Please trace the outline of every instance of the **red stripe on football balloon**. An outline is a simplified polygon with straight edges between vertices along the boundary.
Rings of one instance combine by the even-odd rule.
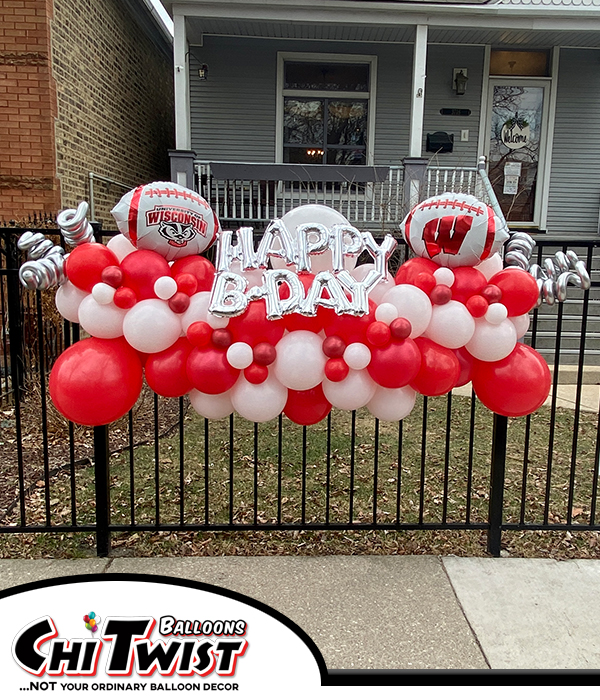
[[[404,231],[404,236],[407,244],[410,246],[410,228],[413,216],[413,209],[409,214],[406,221]]]
[[[483,252],[481,256],[481,260],[485,260],[489,257],[495,238],[496,231],[495,222],[495,215],[493,209],[487,205],[488,217],[488,223],[486,240]]]
[[[144,186],[139,186],[134,190],[129,208],[128,227],[128,231],[130,242],[135,246],[137,242],[137,222],[139,203],[143,190]]]

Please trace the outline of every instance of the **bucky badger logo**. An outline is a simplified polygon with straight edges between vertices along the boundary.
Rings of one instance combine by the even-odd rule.
[[[201,215],[184,208],[158,205],[146,213],[146,226],[158,226],[158,233],[168,241],[169,245],[180,248],[184,247],[198,235],[206,236],[207,223]]]
[[[177,247],[185,247],[189,241],[193,239],[197,232],[191,224],[169,223],[163,221],[159,226],[158,232],[168,241],[170,245]]]

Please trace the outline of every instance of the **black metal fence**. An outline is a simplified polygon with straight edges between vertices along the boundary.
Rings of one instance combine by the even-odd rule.
[[[420,397],[411,415],[396,424],[378,421],[365,410],[351,412],[334,411],[316,426],[300,427],[282,416],[266,424],[254,424],[234,415],[216,422],[195,415],[186,397],[165,400],[146,389],[131,414],[112,425],[88,430],[68,422],[57,413],[47,395],[47,374],[60,351],[79,338],[79,327],[61,319],[53,304],[53,292],[30,292],[21,287],[17,272],[23,258],[16,245],[21,230],[0,228],[0,301],[2,305],[0,376],[2,399],[0,406],[0,533],[95,532],[97,553],[106,556],[115,533],[172,531],[475,530],[487,532],[489,552],[500,555],[502,533],[513,530],[600,530],[597,514],[600,429],[597,396],[590,401],[584,388],[599,381],[595,374],[600,354],[598,240],[565,241],[539,237],[538,262],[557,251],[573,248],[591,271],[592,288],[585,292],[572,288],[566,304],[535,310],[526,341],[542,351],[554,369],[550,403],[532,415],[514,420],[491,414],[468,389],[433,398]],[[401,246],[397,263],[407,254]]]

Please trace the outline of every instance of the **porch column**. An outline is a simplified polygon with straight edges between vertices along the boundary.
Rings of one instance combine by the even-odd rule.
[[[190,151],[191,146],[189,90],[189,66],[187,58],[188,48],[184,15],[175,14],[173,18],[174,24],[174,42],[173,46],[174,58],[174,85],[176,150]]]
[[[424,115],[425,83],[426,75],[427,41],[428,27],[425,25],[417,25],[416,30],[413,59],[412,93],[411,100],[411,113],[410,130],[409,153],[409,157],[420,157],[422,153],[423,121]]]

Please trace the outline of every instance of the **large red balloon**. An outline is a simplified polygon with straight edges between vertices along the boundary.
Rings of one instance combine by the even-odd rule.
[[[266,305],[264,300],[260,299],[249,303],[248,307],[244,313],[239,316],[231,318],[227,327],[232,334],[233,342],[245,342],[253,347],[259,343],[266,342],[272,345],[276,345],[283,335],[285,331],[285,323],[282,319],[270,321],[266,319]]]
[[[138,250],[127,255],[121,262],[121,266],[124,276],[123,285],[134,290],[138,301],[151,298],[156,298],[154,291],[154,284],[160,277],[167,276],[171,276],[171,269],[166,259],[156,252],[148,250]]]
[[[484,275],[478,270],[472,267],[457,267],[452,270],[455,277],[454,283],[451,285],[452,299],[465,304],[470,297],[480,293],[486,287],[488,283]]]
[[[421,352],[422,360],[419,371],[411,383],[412,388],[426,396],[439,396],[447,393],[455,386],[460,374],[461,369],[460,364],[454,352],[426,338],[417,338],[415,342]]]
[[[325,313],[326,309],[321,306],[317,306],[317,315],[314,317],[308,317],[298,313],[287,314],[284,318],[285,327],[288,331],[303,330],[307,330],[318,334],[323,328],[328,319]],[[306,294],[313,282],[314,278],[314,274],[308,273],[299,273],[298,278],[302,283]],[[289,290],[288,285],[284,283],[281,288],[280,295],[283,300],[289,298]]]
[[[460,387],[465,385],[472,380],[473,365],[475,361],[475,359],[464,347],[453,350],[459,362],[460,368],[460,374],[454,386],[456,387]]]
[[[110,249],[99,243],[87,243],[76,247],[65,260],[65,272],[70,282],[82,290],[90,292],[94,285],[102,281],[102,273],[105,268],[119,265],[118,259]]]
[[[411,284],[415,285],[419,274],[424,273],[433,274],[440,266],[434,262],[424,258],[417,257],[415,258],[411,258],[401,265],[396,274],[395,281],[396,285],[403,284]]]
[[[382,387],[391,388],[397,388],[408,385],[417,374],[421,365],[421,357],[419,349],[415,342],[410,338],[399,342],[393,341],[384,347],[375,347],[371,349],[371,362],[367,369],[373,380]]]
[[[171,268],[171,274],[175,277],[180,274],[191,274],[197,279],[197,292],[211,290],[215,274],[215,266],[206,258],[199,255],[193,255],[176,260]]]
[[[312,425],[317,423],[324,419],[328,414],[332,407],[331,403],[327,400],[323,392],[322,385],[320,384],[315,387],[304,391],[288,390],[288,396],[286,404],[283,411],[288,418],[299,425]]]
[[[508,310],[508,316],[518,316],[527,313],[534,308],[537,302],[539,293],[537,283],[534,277],[529,273],[524,270],[516,268],[507,268],[499,272],[490,279],[489,284],[497,286],[501,290],[502,294],[501,302]]]
[[[194,388],[206,394],[220,394],[231,388],[235,383],[241,371],[234,368],[227,362],[226,352],[212,346],[193,348],[187,359],[187,374]]]
[[[327,310],[327,321],[324,329],[326,336],[338,336],[348,344],[360,342],[365,344],[368,328],[375,320],[375,312],[377,305],[369,298],[369,313],[362,316],[354,316],[350,314],[344,314],[336,315],[333,310]]]
[[[191,391],[193,386],[187,375],[187,360],[193,348],[192,344],[183,336],[177,340],[171,347],[161,352],[149,355],[145,363],[145,374],[147,383],[153,391],[162,396],[171,397],[179,397]]]
[[[512,353],[502,360],[491,363],[475,360],[473,370],[473,387],[477,396],[486,407],[498,414],[511,417],[528,415],[540,408],[548,396],[551,385],[551,375],[547,364],[539,353],[527,345],[518,343]]]
[[[77,342],[62,353],[54,365],[50,376],[49,389],[52,400],[57,408],[67,419],[80,424],[91,426],[97,426],[111,423],[125,414],[132,408],[140,394],[143,382],[142,365],[136,351],[131,348],[123,338],[111,339],[88,338]]]

